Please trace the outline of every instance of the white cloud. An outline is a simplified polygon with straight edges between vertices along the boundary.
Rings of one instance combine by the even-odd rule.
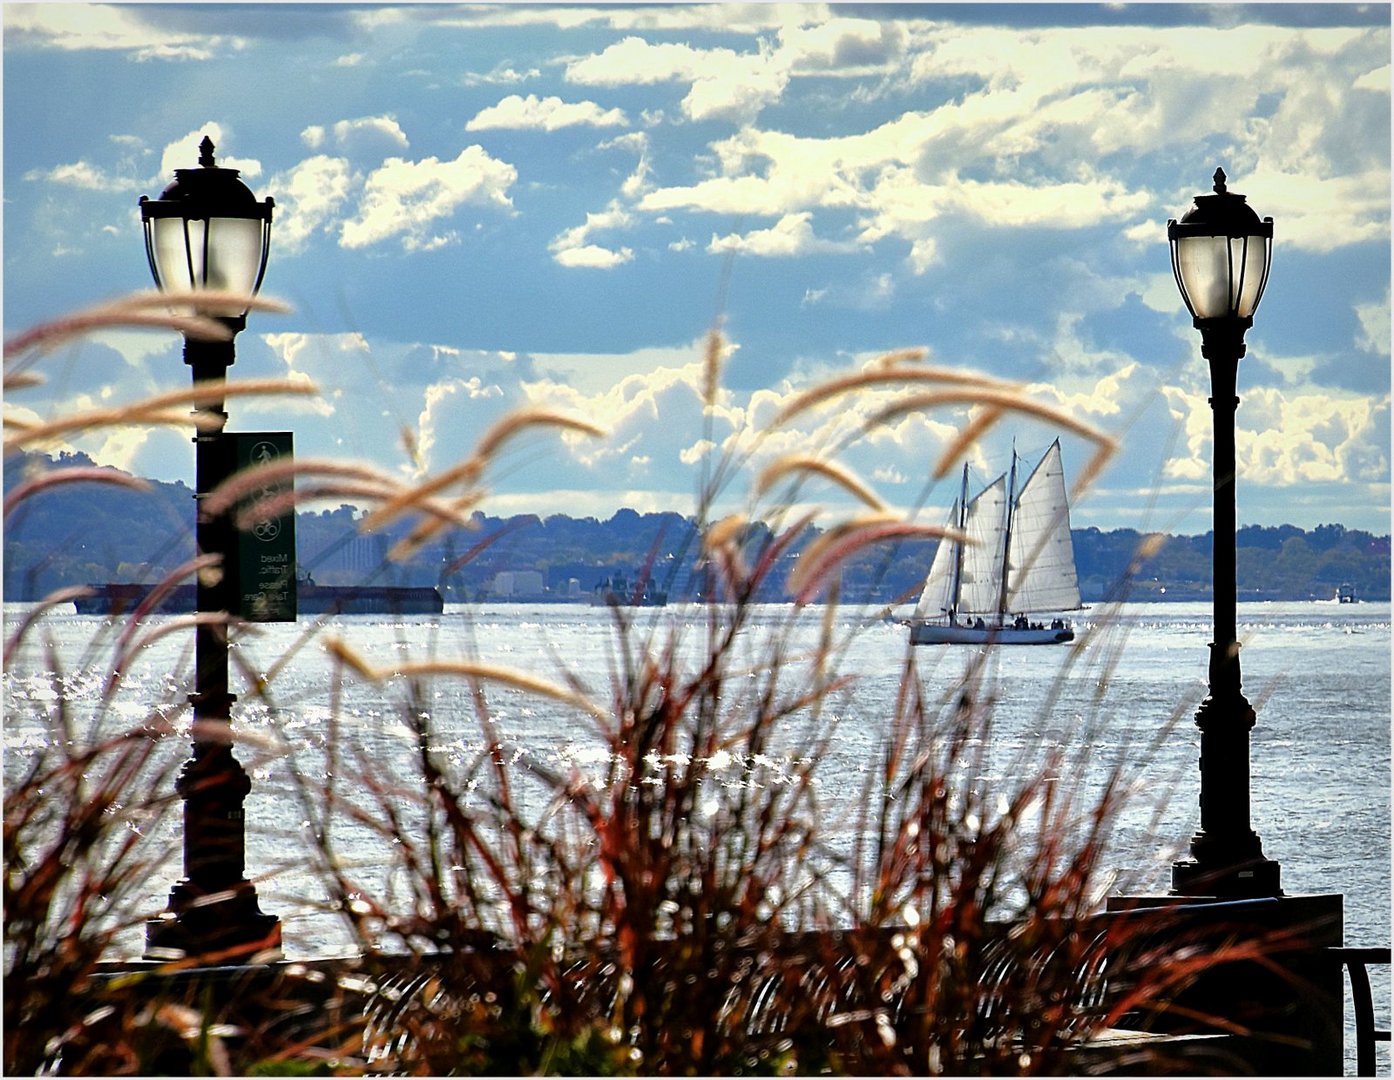
[[[338,121],[334,124],[332,130],[337,145],[346,150],[361,154],[400,151],[410,146],[407,137],[395,118],[389,114]]]
[[[319,155],[300,162],[288,173],[272,178],[267,186],[275,192],[275,244],[291,253],[301,250],[310,237],[317,232],[330,232],[337,223],[339,214],[350,195],[353,179],[347,159]]]
[[[636,36],[629,36],[600,52],[570,63],[564,75],[571,83],[606,86],[647,85],[668,82],[687,82],[690,88],[682,103],[685,116],[694,121],[752,118],[764,105],[777,100],[789,81],[789,67],[764,44],[754,53],[741,53],[727,48],[701,49],[678,43],[653,43]]]
[[[1366,304],[1358,304],[1355,309],[1360,328],[1356,342],[1360,349],[1387,357],[1391,356],[1391,301],[1390,292],[1387,288],[1382,301]]]
[[[605,212],[599,213],[588,213],[584,224],[565,231],[554,238],[548,248],[559,265],[576,268],[607,269],[632,261],[633,251],[629,248],[609,249],[591,242],[591,234],[600,231],[629,228],[633,222],[633,216],[617,202],[612,202]]]
[[[286,377],[306,379],[322,388],[327,396],[325,401],[331,404],[337,388],[356,383],[369,364],[372,350],[362,333],[317,334],[291,331],[260,335],[271,352],[284,366]],[[326,411],[332,413],[332,406],[324,404]]]
[[[59,165],[47,170],[32,170],[24,175],[26,181],[42,182],[96,191],[110,191],[126,189],[130,187],[129,181],[119,180],[84,160],[70,164]]]
[[[815,235],[810,224],[812,213],[786,214],[772,227],[743,234],[729,234],[724,237],[713,237],[707,248],[710,253],[732,252],[765,257],[793,257],[822,252],[842,252],[857,250],[858,244],[825,240]]]
[[[1174,274],[1167,272],[1148,275],[1136,290],[1140,300],[1149,309],[1166,314],[1174,314],[1182,309],[1183,305]]]
[[[209,121],[180,138],[174,140],[167,144],[161,155],[160,170],[161,184],[174,180],[175,169],[190,169],[200,167],[200,147],[205,136],[213,143],[215,164],[219,167],[239,170],[244,181],[261,176],[262,166],[258,160],[239,158],[228,154],[222,125],[214,121]]]
[[[905,35],[894,23],[865,18],[829,17],[811,11],[809,21],[796,25],[786,25],[780,28],[781,53],[797,73],[813,72],[847,78],[854,78],[876,71],[882,71],[898,61]]]
[[[650,138],[646,132],[630,132],[605,141],[597,147],[601,150],[620,149],[634,152],[638,158],[634,170],[621,185],[620,192],[623,197],[632,201],[638,199],[649,187],[649,180],[652,170],[650,159]]]
[[[1259,214],[1275,218],[1275,243],[1325,253],[1355,243],[1382,241],[1387,247],[1390,235],[1390,172],[1386,167],[1338,177],[1273,172],[1262,166],[1243,178],[1242,193]]]
[[[722,119],[738,122],[751,120],[767,105],[778,100],[789,83],[790,71],[781,61],[762,48],[758,55],[740,54],[724,55],[725,50],[717,50],[712,58],[713,62],[696,77],[682,103],[684,113],[695,122]]]
[[[902,49],[903,35],[897,27],[870,19],[830,17],[821,6],[787,7],[771,6],[758,12],[756,19],[779,29],[777,45],[757,36],[755,50],[741,52],[727,48],[698,48],[684,43],[652,42],[633,34],[599,52],[572,62],[565,71],[568,81],[590,85],[651,85],[668,82],[688,83],[688,91],[681,104],[686,118],[696,121],[725,120],[750,121],[766,106],[778,101],[795,75],[812,74],[849,78],[890,70]],[[710,12],[698,15],[699,24],[719,23],[721,29],[731,29],[733,22],[743,22],[751,13],[730,6],[713,20]],[[659,24],[666,26],[669,20],[659,15]],[[756,33],[754,25],[745,32]]]
[[[311,149],[319,149],[326,145],[331,135],[339,148],[363,155],[386,154],[406,149],[409,145],[408,138],[392,115],[338,121],[327,129],[324,125],[312,125],[301,131],[301,141]]]
[[[599,395],[611,390],[622,380],[633,375],[642,375],[662,369],[677,370],[687,368],[703,355],[706,347],[705,339],[700,338],[682,345],[667,347],[649,347],[622,354],[604,353],[533,353],[532,358],[534,369],[548,380],[566,385],[586,395]]]
[[[613,127],[629,126],[623,110],[617,108],[605,109],[591,101],[568,103],[555,96],[540,98],[531,94],[526,97],[510,94],[495,105],[483,109],[465,125],[466,130],[507,129],[534,129],[553,131],[572,126]]]
[[[1257,487],[1292,488],[1308,483],[1375,482],[1387,479],[1389,465],[1387,416],[1390,399],[1350,395],[1342,396],[1315,391],[1296,393],[1261,387],[1247,390],[1236,418],[1236,467],[1243,483]],[[1168,477],[1196,480],[1209,476],[1211,466],[1212,418],[1204,393],[1171,386],[1162,389],[1174,417],[1184,425],[1184,453],[1179,452],[1165,467]]]
[[[638,36],[628,36],[599,53],[573,61],[566,67],[566,80],[585,85],[617,86],[622,85],[651,85],[656,83],[692,79],[700,70],[705,58],[712,50],[697,49],[685,44],[667,43],[654,44]]]
[[[1372,91],[1387,96],[1391,93],[1391,67],[1389,63],[1365,73],[1353,82],[1353,88]]]
[[[569,268],[610,269],[632,261],[634,253],[630,247],[611,249],[593,244],[585,244],[579,246],[555,250],[554,259],[558,264]]]
[[[461,81],[464,86],[489,85],[512,85],[540,78],[541,72],[536,68],[520,71],[510,66],[502,65],[486,73],[468,73],[462,77]]]
[[[1057,171],[1099,155],[1214,146],[1259,212],[1283,221],[1283,241],[1320,251],[1388,234],[1388,138],[1370,140],[1367,132],[1388,126],[1388,84],[1354,92],[1346,72],[1364,56],[1388,58],[1388,33],[1347,29],[1298,29],[1253,25],[1208,32],[1200,39],[1190,27],[1139,34],[1127,27],[1097,27],[1084,36],[1066,28],[1023,32],[983,28],[935,30],[912,65],[915,78],[925,81],[971,77],[983,80],[983,87],[926,116],[936,145],[950,142],[959,157],[970,139],[991,151],[979,155],[1000,170],[1018,167],[1026,154]],[[1166,196],[1177,212],[1190,202],[1188,191]]]
[[[225,50],[240,48],[243,43],[240,39],[191,31],[181,31],[150,25],[138,14],[139,8],[101,4],[27,3],[4,5],[4,27],[8,45],[18,39],[61,50],[116,50],[133,52],[137,60],[207,60]]]
[[[432,467],[439,469],[463,457],[464,448],[454,439],[442,443],[441,434],[453,431],[449,416],[459,408],[458,402],[466,403],[472,416],[481,416],[474,406],[487,403],[486,414],[491,416],[500,411],[507,395],[503,387],[476,376],[466,378],[455,378],[432,384],[426,388],[422,407],[418,419],[419,440],[417,449],[421,465],[417,471],[423,475]]]
[[[1341,89],[1339,75],[1355,53],[1378,55],[1381,36],[1346,29],[1301,31],[1262,25],[1211,32],[1200,49],[1192,29],[1141,34],[1126,27],[1026,31],[907,23],[915,37],[911,79],[929,85],[976,79],[981,84],[932,108],[904,113],[864,132],[820,137],[749,128],[711,145],[720,174],[645,192],[638,207],[655,214],[677,209],[733,215],[781,216],[811,209],[854,207],[860,210],[865,243],[895,236],[911,245],[911,267],[922,271],[936,261],[941,229],[966,216],[988,227],[1079,227],[1112,220],[1135,242],[1155,238],[1164,209],[1155,194],[1091,163],[1106,155],[1152,152],[1184,141],[1188,147],[1222,139],[1236,146],[1227,154],[1253,203],[1282,221],[1284,242],[1318,251],[1387,237],[1389,225],[1388,141],[1362,135],[1387,118],[1388,96]],[[870,27],[850,19],[851,37],[828,25],[781,30],[785,47],[772,53],[730,53],[628,39],[567,69],[573,79],[606,83],[690,80],[694,87],[685,109],[689,116],[714,115],[748,92],[753,103],[762,97],[756,72],[782,88],[797,49],[814,58],[819,42],[854,41],[889,58],[900,44],[876,41]],[[702,100],[703,63],[734,69],[723,106],[691,107]],[[1279,115],[1236,126],[1235,116],[1263,116],[1274,101]],[[1354,168],[1335,166],[1338,155],[1357,157]],[[1182,210],[1190,195],[1165,195]],[[1241,105],[1229,99],[1240,84]]]
[[[1121,433],[1115,503],[1098,523],[1143,512],[1134,491],[1209,506],[1209,417],[1193,333],[1166,265],[1165,227],[1221,163],[1258,212],[1274,216],[1287,277],[1341,273],[1343,289],[1315,289],[1300,333],[1269,319],[1267,334],[1291,342],[1288,356],[1254,349],[1240,419],[1245,510],[1267,497],[1270,515],[1315,497],[1369,519],[1387,488],[1388,432],[1389,38],[1388,21],[1332,31],[1275,25],[1270,12],[1238,15],[1248,26],[1022,28],[1021,22],[1060,22],[1048,5],[1010,28],[902,10],[810,5],[354,9],[352,39],[269,25],[236,56],[237,40],[141,26],[142,20],[191,25],[196,16],[94,5],[67,12],[6,7],[6,50],[30,50],[16,67],[28,95],[102,71],[113,91],[87,99],[98,134],[67,152],[42,129],[6,139],[16,183],[7,224],[17,318],[55,296],[129,279],[130,181],[153,172],[172,127],[107,143],[100,131],[131,131],[129,100],[175,100],[186,86],[195,115],[216,116],[166,150],[157,188],[197,162],[199,139],[211,135],[221,163],[262,176],[222,151],[265,152],[276,204],[273,249],[291,253],[330,240],[356,250],[299,279],[297,300],[308,314],[333,318],[334,298],[357,281],[352,312],[365,337],[242,335],[238,371],[312,374],[326,395],[296,434],[303,454],[332,448],[401,465],[401,431],[421,426],[433,461],[456,460],[489,419],[545,390],[619,425],[613,443],[560,452],[558,477],[534,467],[518,509],[652,504],[685,489],[703,452],[720,453],[811,379],[855,366],[854,344],[932,341],[937,356],[1035,380],[1039,396]],[[859,425],[890,397],[872,392],[769,437],[761,453],[849,441],[846,463],[884,486],[913,488],[965,415],[955,408],[909,417],[867,436]],[[568,325],[575,358],[530,353],[548,327],[529,317],[528,271],[544,259],[574,270],[621,268],[627,294],[596,299],[635,315],[622,324],[599,305]],[[612,354],[605,349],[692,336],[710,315],[711,288],[761,360],[734,365],[706,447],[695,370],[701,343]],[[257,71],[284,72],[292,53],[315,74],[285,106],[280,140],[264,138],[217,104],[214,62],[255,81]],[[390,299],[445,263],[487,297],[463,323]],[[199,87],[181,70],[62,53],[111,46],[142,57],[209,51]],[[92,364],[118,391],[167,385],[177,343],[119,378]],[[488,225],[490,242],[439,259],[363,259],[373,244],[419,252],[455,243]],[[156,456],[187,454],[187,437],[153,433],[141,449],[111,448],[167,472]],[[372,115],[324,104],[373,73]],[[505,159],[438,141],[468,124]],[[720,253],[765,257],[725,288]],[[54,397],[97,393],[68,366],[54,381]],[[1000,424],[983,464],[1001,465],[1011,433]],[[504,339],[521,351],[511,364],[477,345]],[[87,274],[49,257],[82,245]],[[510,134],[527,129],[576,133],[562,140]],[[442,344],[401,345],[417,332],[442,336]],[[542,36],[481,27],[546,26]],[[498,250],[509,250],[515,269],[497,274]]]
[[[453,161],[443,162],[432,156],[416,163],[393,156],[368,176],[358,215],[343,224],[340,241],[346,248],[359,248],[398,236],[408,250],[420,250],[451,242],[453,233],[431,234],[436,222],[455,213],[463,204],[512,208],[508,192],[518,173],[513,166],[493,158],[478,145],[465,148]]]
[[[936,232],[946,222],[956,225],[969,218],[989,227],[1081,228],[1107,221],[1127,221],[1150,207],[1150,197],[1108,177],[1044,179],[1029,183],[1012,178],[997,180],[964,179],[954,173],[928,180],[910,159],[919,155],[918,141],[902,142],[893,131],[879,130],[863,137],[820,140],[750,131],[715,146],[727,175],[699,181],[689,186],[660,188],[647,193],[637,202],[640,209],[654,213],[682,208],[731,215],[793,215],[807,210],[861,208],[859,241],[865,246],[895,236],[912,245],[911,265],[919,272],[933,263],[937,252]],[[894,124],[903,136],[907,120]]]

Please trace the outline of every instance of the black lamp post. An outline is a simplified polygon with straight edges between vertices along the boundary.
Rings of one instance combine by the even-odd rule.
[[[277,918],[260,911],[254,886],[246,878],[243,803],[250,789],[249,777],[232,752],[227,625],[200,623],[196,629],[193,753],[175,783],[184,803],[183,877],[171,890],[168,910],[147,924],[146,955],[160,959],[178,953],[228,959],[280,948],[281,928]],[[200,144],[199,168],[175,170],[175,179],[155,201],[143,196],[140,201],[149,264],[158,289],[173,292],[219,290],[250,298],[259,290],[268,257],[272,199],[259,202],[238,178],[239,170],[215,166],[212,141],[205,137]],[[225,342],[185,337],[184,360],[190,366],[194,384],[211,390],[197,405],[196,454],[197,544],[200,554],[217,556],[220,564],[197,577],[197,611],[226,614],[237,607],[228,578],[237,540],[227,515],[212,519],[202,511],[203,500],[235,471],[231,441],[226,434],[222,385],[235,358],[233,336],[245,326],[246,306],[238,310],[208,311],[230,331]]]
[[[1173,268],[1183,298],[1202,336],[1202,353],[1210,365],[1213,424],[1213,641],[1210,645],[1209,693],[1194,717],[1201,733],[1200,827],[1190,842],[1190,856],[1173,864],[1172,893],[1184,896],[1256,897],[1281,895],[1279,863],[1264,857],[1259,837],[1250,826],[1250,734],[1256,714],[1242,692],[1236,617],[1235,411],[1238,360],[1245,355],[1244,337],[1266,285],[1271,261],[1272,218],[1259,219],[1243,196],[1226,191],[1224,171],[1216,169],[1213,194],[1195,196],[1193,207],[1179,220],[1167,223]]]

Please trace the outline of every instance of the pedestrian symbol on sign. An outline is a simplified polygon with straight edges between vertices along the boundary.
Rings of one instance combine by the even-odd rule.
[[[261,441],[254,445],[249,456],[252,466],[264,466],[274,463],[280,456],[279,448],[271,442]],[[281,522],[279,518],[271,518],[258,521],[253,525],[251,532],[256,539],[263,542],[273,542],[281,533]],[[263,486],[254,490],[251,497],[253,505],[269,498],[277,493],[277,486]]]

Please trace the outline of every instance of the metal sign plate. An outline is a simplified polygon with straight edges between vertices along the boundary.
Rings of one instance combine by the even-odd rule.
[[[243,619],[256,622],[294,622],[297,616],[295,511],[288,507],[284,512],[257,522],[235,533],[238,612]],[[235,471],[293,459],[293,436],[291,432],[227,433],[234,441]],[[287,477],[255,489],[239,503],[238,513],[293,489],[293,479]]]

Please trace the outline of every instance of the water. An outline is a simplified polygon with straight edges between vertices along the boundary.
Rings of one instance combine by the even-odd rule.
[[[412,775],[406,680],[377,685],[332,677],[324,642],[339,637],[372,666],[389,668],[427,659],[478,661],[565,681],[604,703],[625,665],[610,612],[580,605],[451,605],[442,616],[393,619],[360,616],[255,628],[233,646],[239,670],[268,677],[265,701],[246,692],[246,676],[234,673],[240,731],[263,740],[266,752],[243,751],[255,784],[247,802],[248,872],[258,879],[263,909],[282,916],[288,957],[342,952],[348,940],[339,922],[316,907],[323,894],[303,855],[310,819],[293,795],[291,767],[318,783],[332,771],[341,790],[356,792],[366,769],[386,785]],[[1252,736],[1252,821],[1268,857],[1279,861],[1286,893],[1343,893],[1347,945],[1387,945],[1391,929],[1390,606],[1386,603],[1256,603],[1239,605],[1244,688],[1259,717]],[[1077,648],[1005,648],[990,655],[975,693],[995,697],[994,729],[982,748],[981,782],[1010,787],[1052,746],[1068,756],[1067,782],[1087,801],[1115,762],[1127,760],[1135,791],[1117,833],[1115,892],[1165,892],[1171,865],[1198,825],[1198,734],[1190,719],[1205,690],[1210,613],[1208,604],[1131,604],[1083,613]],[[714,782],[787,783],[829,722],[837,723],[817,765],[824,826],[835,846],[851,847],[865,784],[899,689],[907,650],[904,628],[845,609],[832,620],[844,648],[836,667],[855,677],[822,717],[794,717],[751,774],[730,763],[711,763]],[[54,692],[41,643],[52,640],[66,678],[63,691],[83,724],[139,722],[156,702],[179,702],[187,691],[191,631],[169,634],[136,653],[109,710],[89,715],[111,664],[114,628],[103,619],[63,613],[45,617],[12,660],[4,676],[6,776],[52,735]],[[489,688],[488,712],[511,753],[551,768],[602,775],[607,763],[592,719],[575,709],[514,688]],[[783,642],[786,693],[794,694],[809,676],[805,660],[823,627],[824,609],[756,608],[752,627],[737,640],[738,665],[755,674],[768,668],[771,642]],[[453,767],[466,768],[484,746],[475,698],[465,679],[432,677],[413,707],[430,711],[435,752]],[[707,609],[676,606],[635,612],[632,641],[664,640],[676,630],[690,665],[700,661]],[[925,646],[914,651],[921,685],[932,703],[960,689],[972,649]],[[355,875],[374,889],[383,889],[381,839],[346,820],[336,825],[336,844]],[[166,872],[151,876],[149,906],[158,910],[178,873],[178,815],[156,823],[173,852]],[[1389,968],[1372,968],[1378,1016],[1388,1016]],[[542,808],[545,792],[520,776],[517,796],[529,814]],[[28,608],[5,605],[6,638]],[[119,945],[134,956],[142,945],[134,930]],[[169,740],[172,761],[187,755],[187,743]]]

